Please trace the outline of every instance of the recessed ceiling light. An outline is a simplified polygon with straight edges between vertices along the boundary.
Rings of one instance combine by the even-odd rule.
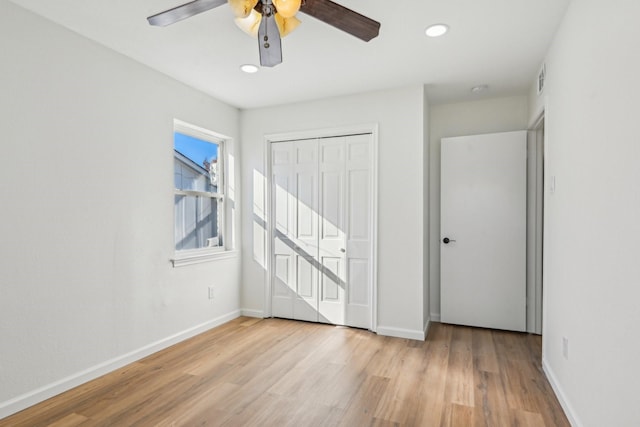
[[[484,91],[488,89],[488,85],[484,84],[482,85],[475,86],[471,88],[471,92],[476,93],[478,93]]]
[[[426,35],[430,37],[439,37],[443,35],[448,32],[449,27],[445,24],[436,24],[429,26],[425,31]]]
[[[251,74],[258,72],[259,68],[255,65],[251,64],[245,64],[240,67],[240,68],[243,72]]]

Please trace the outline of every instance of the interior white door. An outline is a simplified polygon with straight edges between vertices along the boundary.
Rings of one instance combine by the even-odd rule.
[[[449,323],[525,332],[526,326],[526,132],[522,131],[441,139],[441,321]]]
[[[373,284],[372,270],[372,250],[373,246],[372,223],[372,206],[373,184],[372,170],[373,154],[372,135],[353,135],[346,138],[345,153],[346,161],[345,165],[346,225],[346,264],[348,285],[346,289],[346,325],[369,329],[371,325],[371,311]]]
[[[293,143],[294,160],[293,165],[293,181],[294,185],[293,204],[293,253],[295,262],[296,284],[296,294],[294,300],[294,318],[299,320],[318,321],[318,276],[317,272],[318,258],[318,151],[317,144],[302,142]]]
[[[273,264],[274,270],[272,298],[272,311],[274,316],[310,321],[318,321],[318,225],[317,144],[292,141],[273,144],[272,153],[273,213],[275,225],[273,249]]]
[[[371,190],[372,137],[368,134],[275,143],[271,143],[272,215],[274,219],[273,241],[272,316],[367,328],[371,328],[371,300],[372,288],[371,259],[372,237]]]
[[[272,196],[272,212],[274,227],[273,233],[272,288],[272,314],[277,317],[293,318],[293,302],[296,290],[294,262],[293,225],[293,214],[294,188],[292,175],[293,145],[289,141],[277,144],[273,144],[271,150]]]
[[[320,321],[333,324],[344,325],[346,312],[345,307],[345,292],[347,284],[346,269],[345,220],[345,187],[344,183],[345,173],[345,138],[326,138],[319,141],[320,205],[319,259],[320,263],[319,308]]]

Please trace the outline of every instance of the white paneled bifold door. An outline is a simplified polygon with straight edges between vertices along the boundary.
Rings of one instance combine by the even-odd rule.
[[[448,323],[517,331],[525,331],[526,324],[526,132],[522,131],[441,139],[441,321]]]
[[[271,195],[273,225],[272,258],[272,316],[277,317],[366,328],[371,329],[371,297],[372,289],[371,260],[372,238],[371,216],[372,178],[372,134],[324,138],[271,143]]]

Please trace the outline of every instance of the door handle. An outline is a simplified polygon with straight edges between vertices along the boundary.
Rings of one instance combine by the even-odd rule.
[[[456,242],[456,240],[448,238],[449,237],[445,237],[443,240],[443,243],[447,244],[451,242]]]

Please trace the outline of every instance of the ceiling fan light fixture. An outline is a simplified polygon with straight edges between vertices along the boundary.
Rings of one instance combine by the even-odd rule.
[[[444,24],[435,24],[430,26],[425,30],[425,34],[429,37],[438,37],[442,36],[447,33],[449,29],[448,25]]]
[[[245,18],[249,16],[254,8],[257,4],[259,0],[228,0],[228,3],[237,18]]]
[[[257,38],[260,23],[262,19],[262,15],[258,12],[256,10],[252,9],[248,16],[244,18],[235,18],[234,23],[244,32],[254,38]]]
[[[294,17],[299,10],[301,6],[301,0],[273,0],[273,3],[276,9],[278,14],[285,18],[290,18]]]
[[[292,32],[299,26],[301,22],[298,18],[294,16],[289,18],[285,18],[278,13],[275,16],[275,20],[278,27],[279,31],[281,37],[285,37]]]

